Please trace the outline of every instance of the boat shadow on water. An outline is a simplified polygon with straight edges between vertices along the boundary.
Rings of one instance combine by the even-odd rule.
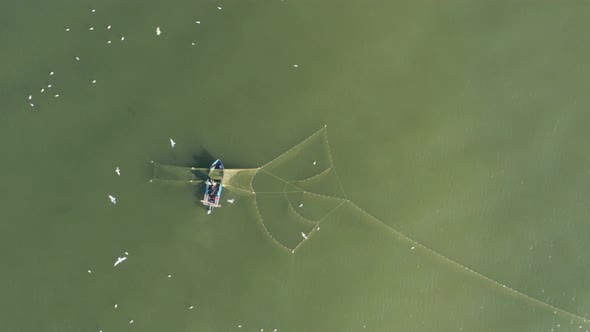
[[[209,167],[217,158],[214,157],[206,148],[202,147],[201,147],[199,151],[192,154],[191,166],[201,168],[209,168]]]
[[[195,186],[195,190],[192,190],[193,197],[194,199],[193,203],[201,208],[206,211],[207,207],[204,206],[201,201],[205,192],[206,187],[204,183],[208,178],[208,173],[201,170],[191,170],[191,173],[195,175],[199,180],[203,181],[196,184]],[[215,159],[209,151],[203,147],[201,147],[200,151],[196,152],[191,155],[191,159],[190,166],[197,168],[207,168]]]

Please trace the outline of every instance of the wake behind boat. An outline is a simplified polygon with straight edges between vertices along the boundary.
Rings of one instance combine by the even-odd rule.
[[[206,186],[205,190],[204,199],[200,201],[206,206],[208,206],[208,215],[215,207],[222,207],[219,203],[220,201],[222,190],[222,183],[224,172],[224,167],[222,161],[218,159],[213,163],[209,169],[209,173],[208,178],[205,182]]]

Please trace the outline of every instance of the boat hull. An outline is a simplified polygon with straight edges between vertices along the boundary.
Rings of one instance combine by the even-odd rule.
[[[220,201],[223,187],[222,185],[224,169],[223,163],[218,158],[211,166],[209,170],[209,179],[205,182],[206,186],[203,200],[200,201],[211,210],[214,208],[221,207]]]

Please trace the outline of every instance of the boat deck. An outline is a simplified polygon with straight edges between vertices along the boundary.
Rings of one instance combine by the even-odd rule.
[[[205,206],[216,207],[214,208],[221,207],[221,205],[219,204],[210,202],[206,200],[201,200],[201,201]]]

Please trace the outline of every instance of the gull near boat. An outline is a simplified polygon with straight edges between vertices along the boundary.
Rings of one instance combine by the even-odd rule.
[[[213,209],[222,206],[219,204],[220,200],[222,191],[222,183],[224,171],[224,167],[222,161],[218,159],[213,163],[209,169],[209,173],[208,178],[205,182],[206,186],[205,190],[204,199],[200,201],[208,208],[208,215]]]

